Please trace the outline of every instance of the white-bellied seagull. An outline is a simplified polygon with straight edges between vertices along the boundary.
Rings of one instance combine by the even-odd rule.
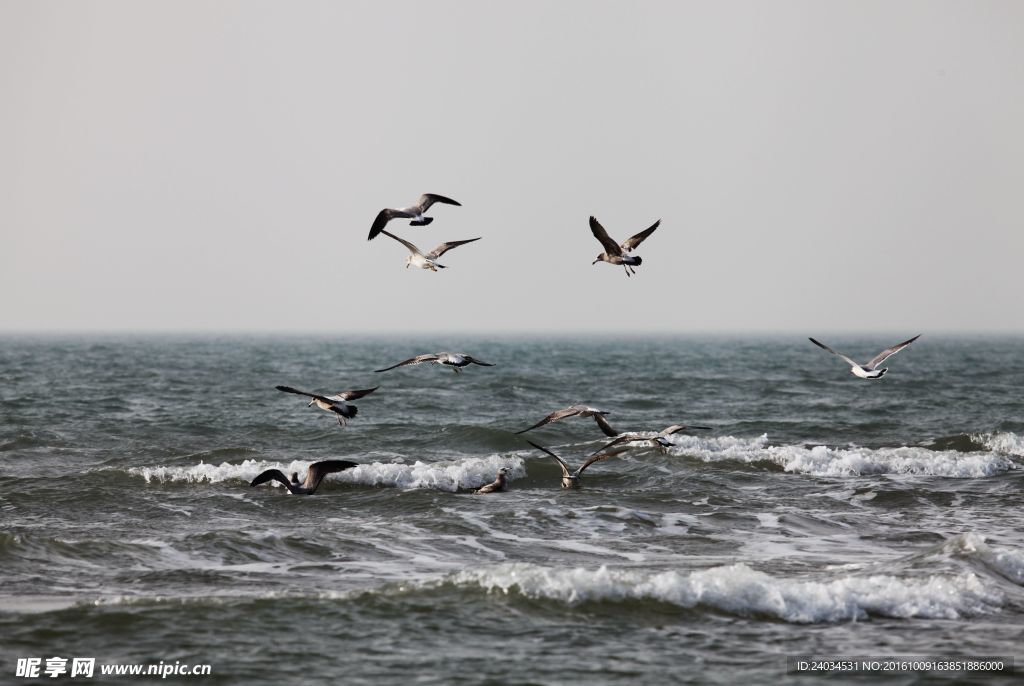
[[[592,407],[578,404],[561,410],[554,411],[535,424],[523,430],[514,433],[519,434],[524,433],[547,424],[571,417],[593,417],[595,421],[605,435],[612,437],[618,436],[619,432],[612,428],[604,417],[611,412]]]
[[[434,203],[440,203],[461,206],[459,202],[441,195],[427,193],[420,196],[416,204],[409,207],[398,209],[385,208],[379,212],[373,223],[368,236],[368,240],[375,238],[384,228],[392,218],[411,218],[410,226],[424,226],[432,222],[434,218],[422,216]]]
[[[637,247],[657,229],[660,224],[660,219],[648,228],[633,236],[620,244],[611,239],[607,232],[593,215],[589,220],[592,233],[597,238],[606,251],[599,254],[592,264],[596,264],[601,261],[623,266],[627,276],[635,272],[634,266],[638,266],[643,262],[640,256],[627,254]]]
[[[507,476],[508,472],[507,468],[503,467],[498,470],[497,476],[495,481],[483,486],[473,492],[476,494],[484,494],[498,492],[503,492],[507,490],[508,482]]]
[[[307,406],[317,405],[320,409],[336,413],[339,424],[343,427],[347,425],[347,420],[357,415],[357,407],[348,403],[348,401],[360,398],[374,392],[380,386],[368,389],[343,391],[331,396],[326,396],[297,389],[288,386],[278,385],[274,387],[280,391],[310,397],[311,399]]]
[[[851,373],[859,378],[868,379],[879,379],[887,372],[888,368],[877,369],[885,360],[908,346],[919,338],[921,333],[914,337],[884,350],[864,365],[859,364],[847,356],[832,349],[813,338],[808,339],[819,347],[843,359],[851,365]]]
[[[492,363],[484,362],[464,353],[439,352],[430,354],[422,354],[408,359],[391,366],[381,369],[373,370],[376,372],[382,372],[409,365],[416,365],[424,363],[431,363],[443,365],[451,367],[455,373],[459,373],[463,367],[473,364],[484,366],[496,366]]]
[[[570,471],[569,467],[565,461],[551,451],[531,441],[527,441],[533,447],[544,452],[556,460],[562,470],[561,484],[562,488],[578,488],[580,485],[581,474],[592,464],[613,457],[628,450],[628,448],[618,448],[610,451],[603,449],[589,457],[579,468],[574,471]]]
[[[605,450],[620,443],[627,442],[649,442],[655,446],[665,450],[672,444],[667,437],[678,432],[692,430],[711,430],[711,427],[701,426],[694,426],[674,424],[664,429],[653,436],[649,436],[636,432],[630,432],[624,433],[613,440],[600,449]]]
[[[429,253],[424,254],[413,244],[385,230],[380,232],[403,244],[411,253],[406,262],[406,268],[413,266],[423,269],[428,269],[435,272],[440,268],[447,268],[435,261],[448,251],[456,247],[479,240],[480,238],[446,242],[441,244]]]
[[[313,463],[308,467],[305,480],[299,483],[297,472],[293,472],[289,481],[279,469],[269,469],[261,473],[250,483],[250,487],[254,487],[272,480],[277,481],[284,485],[291,494],[304,495],[313,495],[327,474],[337,472],[356,467],[359,464],[345,460],[327,460]]]

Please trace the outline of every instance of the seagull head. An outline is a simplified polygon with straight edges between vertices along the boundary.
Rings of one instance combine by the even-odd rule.
[[[315,399],[311,399],[307,406],[308,407],[312,406],[315,402]]]
[[[407,269],[411,265],[413,257],[412,255],[411,255],[407,257],[405,268],[406,267]]]

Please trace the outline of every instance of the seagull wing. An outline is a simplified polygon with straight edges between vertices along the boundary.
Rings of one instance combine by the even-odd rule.
[[[439,354],[422,354],[415,357],[408,359],[396,364],[382,369],[374,370],[376,372],[383,372],[403,366],[420,364],[426,362],[432,362],[440,359]]]
[[[865,365],[869,369],[873,370],[887,359],[908,346],[922,335],[920,334],[912,338],[903,342],[886,349],[880,353]]]
[[[857,367],[862,366],[847,356],[834,350],[823,344],[813,338],[809,338],[810,341],[819,347],[831,353],[840,357],[846,361],[852,366]]]
[[[495,363],[488,363],[477,359],[469,355],[463,354],[464,359],[471,363],[483,366],[495,366]]]
[[[382,229],[380,233],[382,233],[392,238],[406,246],[410,251],[414,255],[423,255],[420,251],[414,244],[396,236],[387,231]],[[406,215],[409,216],[414,216],[412,215]]]
[[[379,212],[372,225],[367,240],[371,240],[381,233],[386,225],[392,218],[399,217],[413,217],[414,215],[404,210],[388,209],[384,209]]]
[[[622,248],[612,240],[604,228],[593,215],[589,220],[592,233],[601,243],[605,250],[610,255],[622,255]]]
[[[608,451],[603,451],[593,455],[586,460],[581,467],[577,470],[576,475],[579,476],[592,464],[599,461],[602,461],[622,453],[629,449],[624,447],[622,448],[618,448]]]
[[[599,452],[604,452],[609,448],[624,442],[630,442],[644,440],[650,440],[635,433],[627,433],[619,436],[612,441],[608,443],[599,450]]]
[[[289,491],[293,492],[293,486],[287,477],[278,469],[268,469],[260,474],[250,482],[250,487],[254,487],[272,480],[277,481],[284,485]]]
[[[516,432],[518,434],[524,433],[549,423],[558,421],[562,419],[580,414],[582,410],[579,406],[571,406],[571,407],[553,412],[537,423],[526,429]]]
[[[321,482],[327,474],[337,472],[356,467],[359,464],[345,460],[327,460],[313,463],[309,466],[303,486],[312,493],[318,488]]]
[[[526,441],[532,446],[537,449],[542,451],[556,460],[562,469],[563,477],[568,478],[570,477],[570,472],[566,463],[559,457],[551,451],[531,441]]]
[[[373,388],[361,390],[352,390],[339,392],[337,395],[329,397],[332,400],[341,400],[345,401],[357,399],[365,396],[373,392],[379,388],[379,386]]]
[[[622,250],[627,251],[631,251],[637,247],[657,229],[660,224],[660,219],[651,226],[643,231],[636,234],[625,241],[621,245]]]
[[[274,387],[280,391],[296,394],[321,400],[329,403],[336,399],[321,395],[304,391],[287,386],[278,385]]]
[[[457,241],[452,241],[441,244],[425,256],[429,259],[437,259],[448,251],[456,247],[479,240],[481,237],[477,238]]]
[[[429,193],[421,195],[416,205],[420,208],[421,213],[427,211],[432,204],[439,203],[461,206],[461,203],[441,195]]]
[[[680,432],[680,431],[697,429],[702,430],[711,430],[711,427],[682,425],[675,424],[670,426],[658,433],[657,437],[665,437]]]
[[[607,421],[602,414],[598,413],[593,415],[595,421],[605,435],[611,437],[617,437],[619,434]]]

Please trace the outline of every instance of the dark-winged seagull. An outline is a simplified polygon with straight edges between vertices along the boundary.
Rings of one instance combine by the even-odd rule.
[[[613,429],[604,417],[610,412],[596,408],[579,404],[560,410],[554,411],[535,424],[523,430],[514,433],[519,434],[524,433],[547,424],[571,417],[593,417],[595,421],[605,435],[611,437],[615,437],[619,435],[617,431]]]
[[[660,447],[664,451],[673,444],[666,437],[679,432],[690,430],[711,430],[711,427],[701,426],[693,426],[674,424],[664,429],[653,436],[649,436],[636,432],[628,432],[621,435],[601,448],[602,451],[620,443],[627,442],[649,442],[656,447]]]
[[[633,236],[620,244],[611,239],[607,232],[593,215],[589,220],[592,233],[597,238],[606,251],[599,254],[592,264],[596,264],[602,261],[615,265],[623,265],[627,276],[635,272],[634,266],[640,266],[643,260],[640,256],[627,254],[637,247],[657,229],[660,224],[660,219],[648,228]]]
[[[834,355],[839,356],[851,365],[851,373],[859,378],[868,379],[879,379],[887,372],[888,368],[877,369],[885,360],[908,346],[919,338],[921,333],[914,337],[884,350],[864,365],[859,364],[847,356],[832,349],[813,338],[808,338],[812,343]]]
[[[356,467],[359,464],[345,460],[327,460],[313,463],[308,467],[304,482],[298,482],[298,472],[293,472],[289,481],[279,469],[269,469],[261,473],[249,485],[254,487],[272,480],[280,482],[287,488],[291,494],[304,495],[313,495],[327,474],[337,472]]]
[[[405,245],[411,253],[406,262],[406,268],[413,266],[423,269],[428,269],[435,272],[446,267],[436,261],[446,252],[456,247],[479,240],[480,238],[446,242],[441,244],[429,253],[424,254],[413,244],[385,230],[380,232]]]
[[[574,471],[570,471],[569,467],[565,461],[551,451],[531,441],[527,441],[533,447],[544,452],[556,460],[562,469],[562,473],[561,484],[562,488],[578,488],[580,484],[581,475],[590,465],[596,462],[601,461],[625,452],[629,448],[619,448],[609,451],[603,449],[589,457],[579,468]]]
[[[336,413],[339,424],[343,427],[347,425],[347,420],[353,418],[357,413],[357,407],[346,402],[360,398],[375,391],[380,386],[369,389],[344,391],[332,396],[326,396],[297,389],[288,386],[278,385],[274,387],[279,391],[296,394],[312,398],[307,407],[315,404],[323,410]]]
[[[416,204],[409,207],[398,209],[385,208],[380,211],[374,221],[367,239],[371,240],[381,233],[389,221],[394,218],[411,218],[410,226],[424,226],[432,222],[434,218],[422,216],[434,203],[440,203],[461,206],[459,202],[441,195],[427,193],[420,196]]]
[[[507,477],[508,469],[503,467],[498,470],[497,476],[495,481],[483,486],[475,491],[473,492],[476,494],[484,494],[498,492],[503,492],[507,490],[508,481]]]
[[[451,367],[455,373],[459,373],[463,367],[473,364],[484,366],[496,366],[492,363],[484,362],[464,353],[439,352],[431,354],[422,354],[382,369],[373,370],[376,372],[382,372],[409,365],[416,365],[424,363],[431,363],[443,365]]]

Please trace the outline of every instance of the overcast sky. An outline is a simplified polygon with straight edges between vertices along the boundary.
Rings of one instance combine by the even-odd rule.
[[[0,10],[0,332],[70,330],[336,332],[800,332],[1024,332],[1024,2],[485,2],[26,2],[1,1]],[[410,205],[424,191],[455,197],[464,207],[435,206],[427,228],[393,222],[390,228],[427,251],[447,239],[484,238],[445,255],[440,273],[403,268],[407,250],[386,236],[366,242],[369,227],[380,208]],[[645,260],[633,279],[608,264],[590,265],[602,248],[588,230],[593,213],[619,241],[661,219],[661,227],[637,251]]]

